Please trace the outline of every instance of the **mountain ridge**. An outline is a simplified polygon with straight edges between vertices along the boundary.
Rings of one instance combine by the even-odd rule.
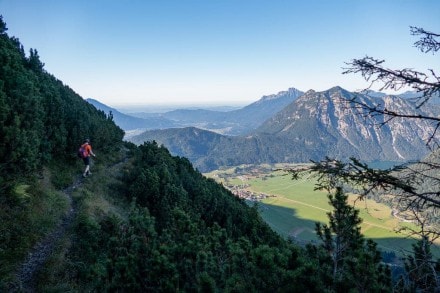
[[[405,113],[422,113],[433,115],[440,112],[439,107],[431,106],[425,110],[417,109],[416,104],[409,100],[395,96],[383,96],[377,95],[373,97],[359,93],[353,93],[337,86],[326,91],[318,92],[310,89],[267,120],[254,131],[246,135],[232,137],[216,136],[214,141],[208,141],[215,136],[208,133],[203,134],[204,140],[193,141],[191,132],[174,130],[172,138],[164,131],[147,132],[133,138],[132,142],[139,143],[145,140],[156,140],[167,147],[176,155],[188,157],[201,171],[208,171],[221,166],[226,166],[253,163],[303,162],[322,159],[326,156],[340,158],[356,157],[365,161],[403,161],[420,159],[429,152],[424,143],[432,128],[426,121],[410,121],[395,119],[386,123],[383,117],[368,118],[359,112],[351,100],[355,98],[371,105],[382,105],[391,109],[399,109]],[[194,142],[201,145],[205,153],[191,152],[198,147],[190,145]]]

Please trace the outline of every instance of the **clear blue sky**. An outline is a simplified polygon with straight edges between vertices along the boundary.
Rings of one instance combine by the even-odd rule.
[[[37,49],[46,69],[85,98],[94,98],[112,106],[127,104],[244,104],[258,100],[262,96],[295,87],[304,91],[311,89],[319,91],[338,85],[350,90],[362,89],[367,85],[359,75],[342,75],[344,62],[367,55],[386,60],[386,66],[393,68],[411,67],[422,71],[439,65],[438,56],[420,53],[412,44],[418,39],[410,35],[409,26],[417,26],[440,33],[440,0],[311,0],[296,1],[266,0],[154,0],[0,0],[0,13],[8,26],[8,35],[18,37],[27,52],[32,48]]]

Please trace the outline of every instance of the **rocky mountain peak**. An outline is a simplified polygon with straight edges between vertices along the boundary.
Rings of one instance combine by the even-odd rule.
[[[397,108],[401,112],[411,114],[420,113],[421,115],[436,116],[430,109],[417,109],[415,104],[405,99],[395,96],[371,97],[361,93],[352,93],[338,86],[322,92],[309,91],[264,123],[257,131],[267,134],[283,137],[298,144],[302,144],[304,148],[314,148],[316,152],[320,152],[321,156],[346,157],[354,156],[366,160],[408,160],[419,159],[427,153],[426,140],[433,131],[432,125],[416,119],[393,119],[384,125],[385,118],[381,116],[371,116],[361,113],[359,108],[354,107],[350,100],[354,98],[367,104],[374,105],[392,110]]]
[[[260,100],[259,100],[255,103],[260,103],[272,100],[289,97],[293,99],[294,99],[302,95],[304,93],[303,92],[293,87],[291,88],[290,88],[286,91],[281,91],[276,94],[268,95],[263,96]]]

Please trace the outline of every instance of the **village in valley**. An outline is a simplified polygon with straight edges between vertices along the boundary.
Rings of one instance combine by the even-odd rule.
[[[258,193],[245,189],[250,186],[248,185],[241,186],[239,185],[231,185],[227,186],[224,186],[229,190],[236,196],[243,199],[251,201],[259,201],[265,199],[269,197],[276,197],[275,195],[271,195],[263,193]]]
[[[251,185],[246,182],[254,178],[260,178],[263,180],[267,179],[268,176],[274,176],[270,173],[278,168],[268,165],[243,165],[234,168],[231,170],[209,175],[208,177],[211,177],[221,184],[226,188],[233,194],[238,197],[250,201],[260,201],[270,197],[276,197],[276,195],[261,192],[257,192],[250,190]]]

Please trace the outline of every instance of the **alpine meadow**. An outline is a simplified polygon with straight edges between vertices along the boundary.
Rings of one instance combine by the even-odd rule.
[[[416,98],[388,95],[375,95],[374,91],[350,92],[337,86],[325,91],[300,91],[294,88],[269,96],[243,108],[229,111],[199,110],[174,111],[142,118],[120,115],[114,110],[103,110],[99,102],[87,100],[46,70],[36,48],[25,51],[18,38],[9,36],[6,22],[0,18],[0,292],[440,292],[440,262],[438,255],[440,193],[438,131],[440,124],[440,109],[434,102],[440,95],[440,78],[433,69],[424,74],[411,69],[391,70],[382,61],[368,56],[347,62],[343,74],[357,74],[365,78],[367,84],[380,84],[382,89],[399,90],[407,86],[417,93]],[[417,27],[411,27],[410,33],[418,38],[414,46],[422,53],[436,54],[440,48],[440,35]],[[377,227],[383,225],[382,218],[398,223],[399,235],[375,242],[374,234],[366,232],[365,225]],[[84,162],[77,157],[77,150],[85,139],[89,139],[97,158],[92,158],[91,175],[83,178]],[[243,191],[278,195],[257,200],[237,195],[237,185]],[[400,241],[406,241],[405,251],[397,253],[386,249]],[[392,168],[374,168],[369,164],[374,161],[392,161]],[[126,130],[143,129],[139,135],[127,136]],[[290,183],[291,187],[283,192],[272,190]],[[366,210],[353,203],[368,202]],[[256,165],[265,170],[255,176]],[[288,206],[287,201],[295,202],[296,207]]]

